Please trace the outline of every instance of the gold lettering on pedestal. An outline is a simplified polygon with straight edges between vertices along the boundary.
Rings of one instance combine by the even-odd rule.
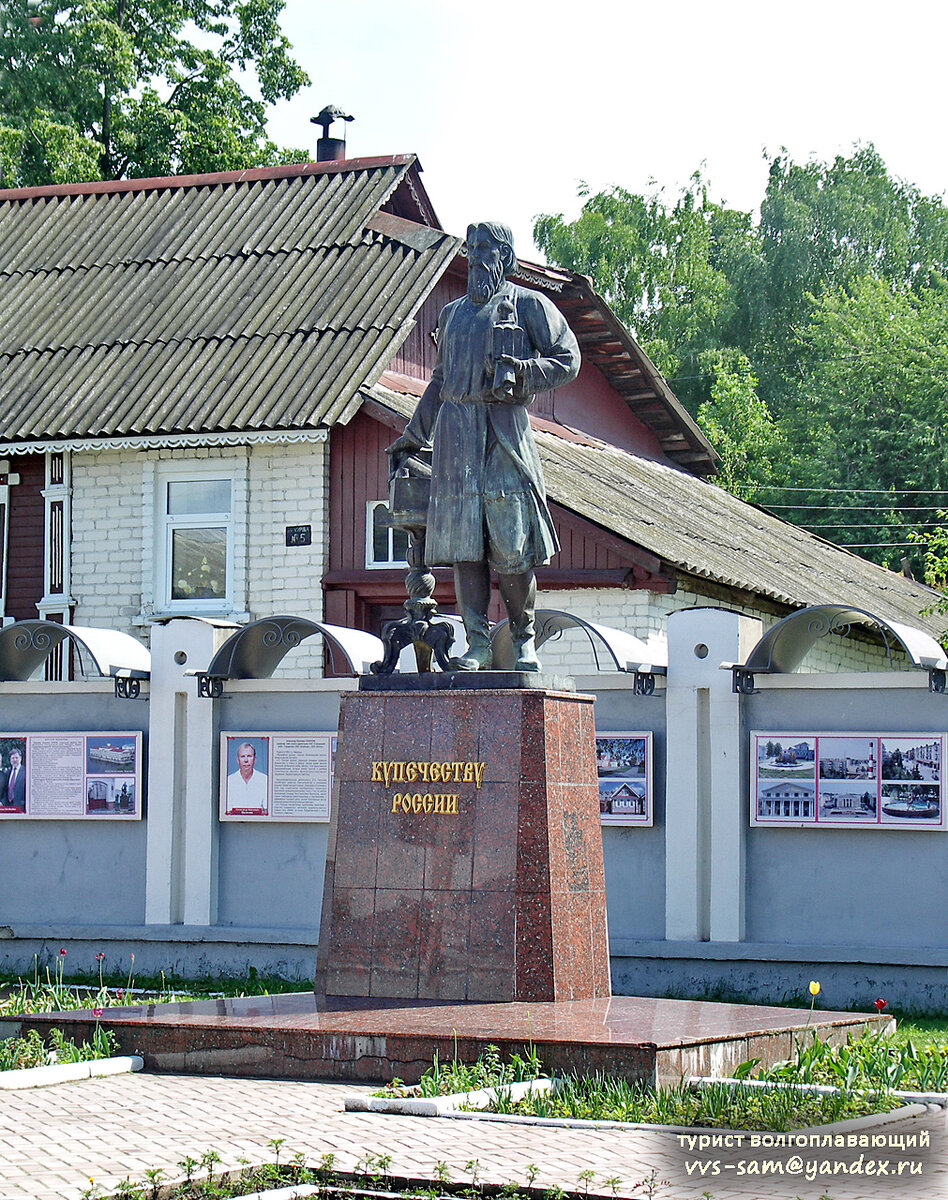
[[[449,783],[454,782],[473,782],[477,788],[481,788],[486,762],[417,762],[395,761],[373,761],[371,781],[383,783],[388,786],[392,783],[414,782],[420,778],[424,783],[435,782]]]
[[[372,761],[371,782],[381,783],[387,788],[394,784],[415,783],[419,780],[425,783],[473,783],[477,789],[481,787],[486,767],[485,762],[440,761]],[[390,812],[394,814],[458,815],[460,795],[456,793],[424,792],[393,792]]]
[[[393,793],[391,813],[412,813],[458,814],[459,794],[407,793]]]

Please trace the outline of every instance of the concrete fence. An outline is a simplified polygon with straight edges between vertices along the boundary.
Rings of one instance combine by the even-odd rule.
[[[576,679],[580,690],[596,692],[597,732],[651,731],[654,751],[653,826],[607,826],[603,828],[613,988],[618,994],[739,995],[762,1001],[807,996],[807,982],[819,978],[827,1005],[869,1004],[879,995],[895,1006],[948,1009],[948,934],[940,912],[948,881],[948,833],[932,829],[752,827],[750,742],[753,730],[940,734],[948,730],[948,696],[930,693],[924,671],[757,676],[755,695],[735,695],[727,663],[743,662],[762,633],[757,619],[719,609],[692,609],[668,617],[668,684],[649,696],[634,695],[628,675],[604,674]],[[158,971],[189,976],[247,971],[308,979],[315,963],[328,826],[324,822],[222,822],[218,815],[220,733],[330,732],[337,726],[340,693],[356,681],[294,678],[228,681],[221,699],[199,698],[193,673],[206,667],[225,633],[202,621],[176,620],[152,630],[152,677],[137,700],[117,700],[106,682],[0,684],[0,733],[142,730],[145,759],[144,817],[141,821],[0,819],[0,972],[25,971],[67,949],[70,967],[94,969],[99,951],[110,970]]]

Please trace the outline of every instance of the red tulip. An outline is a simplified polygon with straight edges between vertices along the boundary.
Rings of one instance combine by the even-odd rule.
[[[887,1002],[884,998],[879,998],[874,1001],[874,1005],[881,1014],[883,1009],[887,1007]]]
[[[99,1007],[94,1007],[92,1011],[94,1016],[99,1019],[103,1014],[103,1008]]]

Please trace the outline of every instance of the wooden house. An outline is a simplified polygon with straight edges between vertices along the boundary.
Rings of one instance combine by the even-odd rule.
[[[201,176],[0,190],[0,616],[119,628],[147,640],[150,623],[180,614],[243,621],[288,612],[377,632],[404,601],[403,546],[384,524],[388,445],[402,428],[432,369],[439,309],[465,289],[462,241],[441,229],[412,155],[306,164]],[[937,621],[919,615],[933,593],[728,495],[713,483],[715,452],[652,363],[585,277],[522,261],[515,281],[543,292],[559,306],[580,340],[584,367],[575,383],[537,399],[531,411],[563,551],[540,575],[541,603],[644,636],[658,636],[671,609],[716,603],[760,615],[766,624],[807,603],[845,603],[934,632]],[[872,638],[850,643],[848,662],[878,660]],[[454,601],[450,571],[438,570],[436,594],[447,612]],[[321,671],[320,651],[287,659],[288,670]],[[578,650],[566,642],[543,660],[570,667]]]

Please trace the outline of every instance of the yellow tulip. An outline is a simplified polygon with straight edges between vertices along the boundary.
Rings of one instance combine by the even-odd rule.
[[[809,984],[809,988],[810,994],[814,997],[820,993],[821,987],[819,981],[811,980]]]

